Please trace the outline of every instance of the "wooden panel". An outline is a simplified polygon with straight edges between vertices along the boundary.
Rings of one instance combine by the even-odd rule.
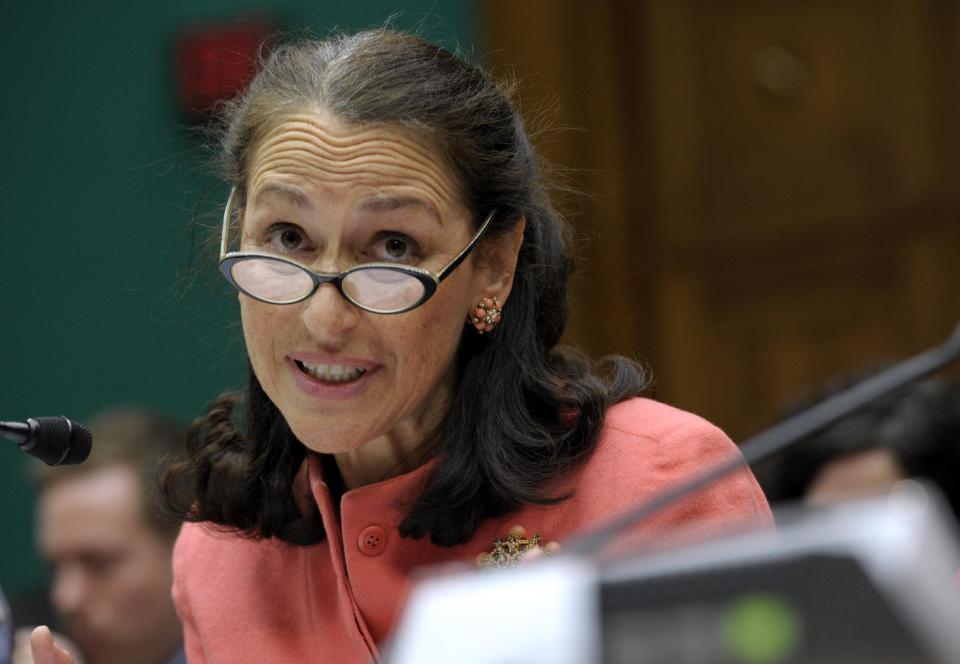
[[[558,3],[544,1],[484,3],[489,44],[499,62],[514,62],[536,100],[555,92],[564,108],[559,125],[572,128],[541,144],[550,158],[579,169],[578,183],[596,196],[584,199],[574,217],[592,239],[575,293],[575,317],[569,338],[595,352],[628,352],[648,356],[659,378],[660,399],[702,413],[739,438],[770,423],[782,402],[830,376],[884,359],[907,355],[942,341],[960,315],[959,102],[955,71],[960,62],[960,6],[948,0],[906,3],[895,0],[807,0],[803,2],[662,0]]]
[[[942,107],[935,86],[935,64],[942,53],[929,45],[944,42],[934,14],[922,3],[813,0],[801,3],[739,2],[649,3],[643,22],[653,49],[631,56],[650,63],[655,134],[662,212],[675,220],[667,237],[680,244],[716,242],[719,237],[752,238],[763,244],[794,230],[804,234],[817,227],[828,233],[837,220],[866,222],[872,216],[938,195],[944,175],[936,110]]]
[[[665,274],[663,321],[669,334],[687,343],[669,344],[661,390],[664,396],[721,423],[731,431],[742,434],[755,431],[772,421],[783,401],[833,375],[923,349],[945,338],[960,311],[960,269],[942,244],[943,234],[854,245],[826,247],[820,253],[809,252],[781,263],[756,264],[750,270],[712,271],[706,263],[702,269]],[[960,249],[957,237],[952,238],[952,247]]]
[[[650,125],[655,192],[654,216],[665,257],[656,309],[665,345],[660,359],[662,398],[706,415],[739,436],[771,422],[781,403],[802,389],[839,372],[918,350],[944,337],[960,310],[960,277],[953,256],[960,254],[954,193],[957,152],[945,150],[943,63],[950,33],[944,29],[944,3],[859,2],[835,3],[820,0],[801,3],[735,2],[646,3],[640,24],[651,47],[630,57],[648,62],[649,99],[654,103]]]
[[[916,87],[926,76],[929,64],[917,46],[925,42],[925,27],[917,13],[893,9],[921,5],[867,0],[838,3],[824,0],[799,3],[704,3],[691,28],[698,36],[697,68],[703,97],[703,159],[704,207],[712,212],[696,231],[701,240],[724,233],[752,237],[783,232],[787,226],[830,226],[838,216],[861,219],[930,195],[937,190],[928,96]]]
[[[651,343],[646,311],[637,304],[648,300],[653,270],[650,259],[657,255],[646,236],[647,226],[626,205],[631,198],[643,196],[644,182],[635,177],[630,164],[637,125],[632,108],[623,102],[626,74],[617,45],[611,42],[620,16],[615,3],[557,3],[550,0],[493,0],[481,4],[483,29],[489,49],[488,64],[518,79],[521,106],[537,147],[555,166],[563,187],[568,190],[560,205],[576,226],[582,265],[572,284],[573,314],[566,337],[595,354],[614,352],[633,354]],[[543,132],[536,131],[545,119],[553,121],[553,129]]]

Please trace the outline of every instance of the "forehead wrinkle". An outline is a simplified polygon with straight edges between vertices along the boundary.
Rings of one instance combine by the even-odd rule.
[[[262,143],[266,144],[278,139],[282,140],[284,134],[303,137],[309,142],[314,142],[318,136],[324,139],[330,149],[335,152],[340,149],[349,150],[357,144],[396,142],[413,152],[419,162],[432,167],[437,165],[437,156],[423,145],[421,141],[415,140],[403,132],[396,131],[387,126],[380,125],[362,126],[346,126],[338,132],[336,128],[337,122],[323,123],[318,121],[316,116],[306,115],[294,115],[286,122],[278,125],[266,135]],[[384,135],[390,140],[385,142]]]
[[[301,156],[308,161],[323,161],[338,162],[335,169],[324,169],[317,164],[319,168],[333,172],[340,171],[351,172],[345,167],[349,164],[358,164],[364,166],[395,168],[402,171],[415,173],[450,200],[456,200],[456,194],[450,185],[438,175],[436,162],[425,158],[416,160],[383,142],[377,145],[355,146],[351,149],[342,150],[340,154],[312,141],[297,141],[289,138],[270,145],[265,145],[258,153],[256,162],[262,166],[264,161],[279,153],[288,156]]]
[[[323,122],[313,115],[292,115],[285,121],[275,126],[266,136],[267,138],[290,131],[301,131],[313,135],[319,135],[325,138],[333,145],[347,144],[360,140],[376,140],[386,135],[392,140],[407,145],[413,149],[428,154],[419,141],[413,139],[405,132],[396,130],[384,124],[353,125],[332,121]]]
[[[340,168],[333,170],[325,168],[316,163],[306,164],[301,160],[286,156],[275,158],[261,164],[250,186],[250,191],[256,191],[263,179],[269,177],[270,171],[277,171],[309,181],[322,174],[324,184],[359,184],[377,187],[390,186],[410,187],[409,182],[393,181],[382,173],[370,172],[370,169],[357,167],[348,169]],[[451,200],[444,191],[437,191],[436,187],[428,186],[432,183],[421,181],[432,194],[442,200]],[[440,216],[434,204],[421,200],[425,207],[429,208],[433,214]],[[405,196],[412,199],[417,197]],[[268,189],[269,184],[263,186]]]
[[[371,144],[396,143],[413,153],[421,162],[436,162],[432,153],[417,142],[387,130],[373,130],[359,131],[343,136],[338,136],[327,131],[319,126],[304,126],[300,124],[283,123],[261,140],[261,147],[293,140],[298,140],[323,146],[332,153],[349,152],[363,146]]]
[[[414,164],[422,178],[451,201],[459,201],[460,197],[457,184],[437,175],[449,170],[441,159],[431,151],[403,134],[383,127],[359,128],[347,128],[341,135],[309,116],[295,116],[290,120],[280,124],[265,137],[257,150],[260,161],[275,152],[293,150],[306,158],[356,161],[368,157],[374,157],[371,164],[393,166],[408,172]]]
[[[275,155],[265,154],[257,161],[257,171],[250,185],[252,191],[265,171],[280,170],[296,174],[308,180],[320,173],[327,182],[335,183],[348,182],[358,176],[375,183],[384,184],[384,179],[395,180],[394,185],[403,180],[398,171],[405,175],[406,179],[418,181],[430,190],[440,199],[448,203],[455,203],[458,199],[456,192],[440,178],[419,170],[411,170],[408,161],[384,159],[379,154],[372,158],[356,163],[341,163],[332,165],[325,159],[313,159],[313,154],[292,153],[288,150],[277,151]]]

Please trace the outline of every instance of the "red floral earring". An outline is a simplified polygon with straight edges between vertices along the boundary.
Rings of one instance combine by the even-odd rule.
[[[498,299],[494,296],[483,297],[468,317],[468,322],[473,325],[478,334],[482,334],[491,332],[501,319],[502,312]]]

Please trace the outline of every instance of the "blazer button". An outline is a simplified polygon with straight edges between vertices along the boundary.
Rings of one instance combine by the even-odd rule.
[[[377,556],[383,553],[386,547],[387,535],[386,531],[380,526],[373,525],[366,528],[361,532],[358,543],[360,551],[367,556]]]

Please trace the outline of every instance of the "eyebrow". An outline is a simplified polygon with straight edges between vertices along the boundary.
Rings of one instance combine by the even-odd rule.
[[[429,213],[432,218],[439,224],[442,224],[442,220],[435,207],[419,198],[411,196],[377,196],[365,199],[361,202],[360,207],[363,211],[382,212],[412,207],[419,208]]]
[[[274,183],[265,186],[255,193],[257,200],[267,194],[272,194],[277,196],[286,202],[295,206],[308,209],[312,208],[312,204],[307,196],[304,192],[297,188],[286,185]]]

